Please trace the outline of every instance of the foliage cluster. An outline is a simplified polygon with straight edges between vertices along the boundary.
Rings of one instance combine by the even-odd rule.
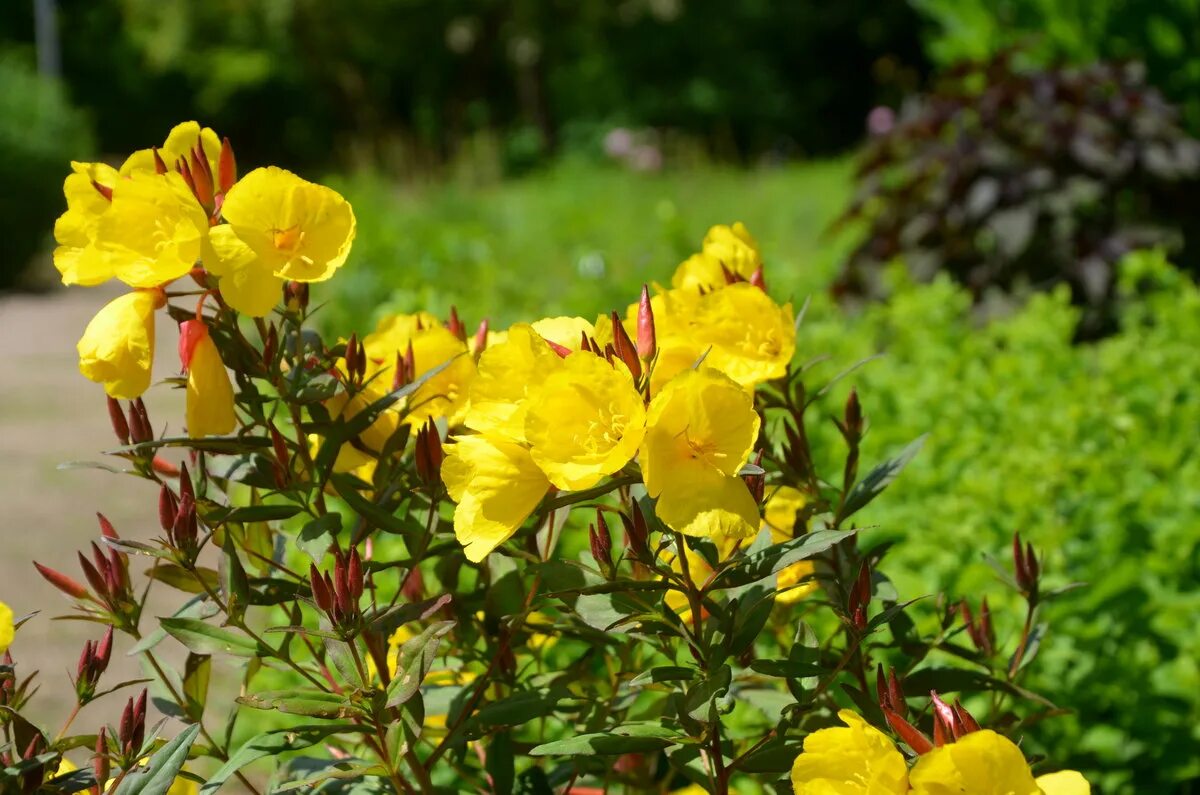
[[[1083,583],[1044,614],[1060,631],[1044,639],[1029,686],[1056,695],[1073,714],[1044,724],[1032,747],[1083,771],[1107,793],[1181,792],[1200,775],[1195,751],[1200,723],[1200,646],[1192,626],[1200,604],[1200,538],[1195,521],[1200,500],[1200,460],[1195,429],[1200,426],[1200,364],[1194,349],[1200,334],[1200,291],[1187,275],[1166,265],[1161,254],[1141,253],[1125,258],[1118,297],[1119,333],[1085,346],[1071,343],[1078,314],[1064,288],[1036,296],[1021,311],[982,325],[970,310],[971,297],[944,277],[920,287],[895,270],[893,297],[854,318],[819,302],[811,308],[805,337],[839,362],[884,352],[854,375],[859,393],[889,419],[873,426],[864,443],[864,455],[874,457],[920,432],[930,431],[925,450],[904,474],[903,499],[882,500],[864,511],[864,522],[880,526],[870,541],[898,540],[892,554],[897,587],[910,595],[937,587],[967,594],[988,587],[996,575],[974,548],[991,549],[1016,527],[1046,549],[1055,584]],[[841,393],[834,391],[824,413],[836,415]]]
[[[1080,333],[1091,336],[1110,329],[1116,262],[1132,249],[1160,244],[1184,245],[1185,264],[1193,265],[1196,243],[1190,238],[1197,222],[1193,203],[1187,200],[1200,184],[1200,143],[1182,131],[1175,111],[1143,78],[1139,68],[1098,64],[1080,69],[1029,69],[1016,66],[1012,51],[988,61],[951,69],[934,92],[911,101],[891,130],[871,141],[863,154],[858,174],[858,192],[841,221],[865,221],[868,231],[847,262],[836,287],[841,291],[879,293],[881,266],[897,256],[922,280],[944,270],[982,299],[989,288],[1012,290],[1044,289],[1061,281],[1069,284],[1076,302],[1086,307]]]
[[[102,308],[79,342],[80,370],[107,391],[108,419],[120,444],[98,468],[146,480],[161,533],[127,538],[101,516],[99,540],[79,559],[82,579],[39,565],[40,574],[73,601],[75,617],[107,628],[85,646],[70,684],[80,707],[142,683],[151,685],[93,733],[71,734],[79,710],[51,734],[30,713],[31,680],[9,650],[0,666],[0,789],[23,792],[161,793],[202,780],[208,793],[237,778],[251,792],[316,786],[354,792],[586,792],[591,790],[822,793],[849,777],[887,795],[969,791],[986,795],[1083,795],[1089,785],[1073,770],[1037,775],[1016,743],[1057,711],[1024,683],[1045,632],[1043,610],[1069,590],[1053,586],[1045,557],[1014,534],[1002,583],[966,598],[907,599],[885,572],[895,544],[864,542],[860,519],[920,451],[920,438],[874,462],[862,456],[869,420],[853,390],[836,416],[836,436],[820,433],[810,409],[854,370],[817,378],[801,309],[771,299],[759,246],[742,224],[713,227],[665,285],[599,318],[555,317],[470,333],[457,313],[388,316],[369,334],[328,343],[306,323],[311,291],[341,270],[357,232],[354,212],[339,194],[272,166],[240,175],[229,141],[191,121],[176,127],[161,147],[136,151],[117,169],[97,163],[73,163],[54,261],[66,282],[90,286],[113,278],[132,289]],[[178,321],[181,374],[165,381],[187,391],[185,433],[167,436],[147,414],[141,395],[150,386],[157,311]],[[145,661],[148,679],[111,685],[104,677],[118,642]],[[174,588],[188,599],[174,615],[151,620],[144,606],[150,589]],[[216,661],[238,672],[236,705],[215,694]],[[21,618],[0,607],[0,647],[19,648]],[[265,714],[267,727],[247,739],[236,733],[245,712]],[[188,650],[181,672],[161,664],[164,643]],[[187,725],[148,724],[150,703]],[[63,761],[76,748],[92,754],[82,770]]]

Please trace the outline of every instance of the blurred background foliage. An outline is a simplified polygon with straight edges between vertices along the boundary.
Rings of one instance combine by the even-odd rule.
[[[1014,529],[1048,551],[1050,576],[1087,583],[1054,604],[1033,685],[1075,711],[1038,725],[1036,750],[1089,774],[1100,793],[1186,793],[1200,788],[1200,651],[1194,625],[1200,606],[1200,356],[1200,296],[1195,285],[1196,137],[1200,130],[1200,0],[556,0],[56,0],[61,79],[38,74],[33,0],[0,3],[0,288],[33,261],[33,281],[50,282],[49,237],[69,159],[107,158],[160,141],[172,124],[196,117],[232,139],[244,166],[275,161],[337,186],[354,204],[360,231],[349,266],[320,293],[322,322],[330,333],[365,332],[383,311],[458,308],[468,324],[488,315],[495,327],[537,314],[570,314],[629,304],[643,282],[664,282],[712,224],[743,220],[762,243],[773,293],[813,299],[801,338],[801,359],[828,354],[836,369],[883,350],[851,378],[878,423],[863,454],[877,460],[929,429],[933,433],[893,499],[875,509],[873,537],[924,536],[929,543],[900,545],[910,564],[897,585],[912,596],[937,590],[998,594],[979,550],[1000,553]],[[1088,292],[1094,257],[1103,265],[1101,290]],[[836,417],[844,391],[833,390],[824,409]],[[812,433],[836,432],[823,418]]]

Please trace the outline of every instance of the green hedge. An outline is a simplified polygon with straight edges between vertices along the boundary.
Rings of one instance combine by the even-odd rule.
[[[867,415],[879,418],[862,456],[876,461],[930,429],[930,438],[891,496],[870,507],[862,521],[879,526],[870,539],[919,535],[928,543],[896,545],[891,555],[900,593],[916,595],[942,588],[971,599],[1004,594],[982,552],[1007,560],[1005,547],[1016,529],[1043,551],[1049,584],[1087,583],[1050,604],[1043,617],[1051,624],[1026,684],[1075,712],[1038,724],[1036,747],[1067,767],[1086,771],[1102,793],[1180,793],[1200,775],[1200,651],[1200,576],[1200,289],[1155,254],[1136,254],[1123,263],[1120,333],[1093,345],[1071,345],[1076,314],[1064,289],[1038,296],[1016,314],[981,326],[973,316],[968,295],[943,279],[924,287],[900,284],[893,300],[851,320],[819,299],[800,335],[801,358],[829,352],[831,369],[884,350],[844,382],[857,384]],[[845,389],[830,396],[824,413],[838,417]],[[1007,628],[1010,650],[1021,614],[1012,612]],[[813,431],[836,433],[826,420]]]

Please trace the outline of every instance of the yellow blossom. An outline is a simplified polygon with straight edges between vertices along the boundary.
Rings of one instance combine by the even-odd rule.
[[[111,205],[95,219],[94,240],[76,256],[59,254],[58,265],[65,278],[92,285],[113,276],[136,289],[158,286],[187,274],[200,260],[208,231],[208,218],[180,176],[174,173],[160,175],[140,173],[128,179],[119,179],[113,188]]]
[[[104,164],[72,162],[72,173],[64,180],[64,194],[67,201],[67,210],[57,220],[54,227],[54,235],[58,245],[53,254],[53,261],[66,285],[78,284],[88,286],[104,282],[114,275],[111,262],[95,245],[100,217],[111,208],[111,194],[107,195],[101,189],[111,190],[118,178],[116,170]]]
[[[842,710],[837,714],[846,726],[818,730],[805,738],[802,752],[795,760],[791,773],[792,787],[797,795],[903,795],[908,792],[907,769],[904,758],[891,740],[852,711]],[[955,792],[975,792],[975,790],[955,790]]]
[[[341,195],[329,188],[309,182],[283,169],[271,167],[256,169],[243,177],[228,191],[222,206],[222,216],[229,224],[212,229],[212,257],[205,262],[209,270],[220,279],[220,289],[227,302],[239,311],[255,316],[266,315],[279,299],[279,279],[313,282],[326,280],[345,262],[355,235],[356,222],[352,209]]]
[[[211,435],[224,435],[233,431],[237,424],[232,386],[227,372],[216,346],[203,323],[199,321],[189,321],[185,326],[192,324],[193,334],[185,334],[186,343],[191,348],[187,364],[186,419],[189,438],[201,438]]]
[[[795,351],[795,329],[790,305],[779,306],[762,290],[748,283],[739,283],[703,296],[700,300],[692,329],[692,337],[700,347],[710,350],[704,364],[720,370],[745,387],[752,388],[759,383],[784,376]]]
[[[799,512],[808,502],[803,492],[788,486],[781,486],[769,491],[763,510],[765,527],[770,531],[772,543],[782,543],[796,537],[795,524]],[[777,574],[777,587],[779,591],[775,601],[781,604],[793,604],[814,591],[819,585],[812,578],[815,564],[810,560],[803,560],[786,567]]]
[[[6,604],[0,601],[0,654],[4,653],[12,643],[15,633],[12,609]]]
[[[448,447],[442,469],[442,477],[450,496],[457,504],[454,516],[454,528],[457,539],[464,546],[467,559],[473,562],[480,562],[493,550],[513,535],[549,490],[550,482],[534,462],[527,448],[505,439],[478,435],[457,436]]]
[[[419,426],[429,418],[446,418],[451,425],[459,423],[466,409],[468,390],[476,371],[475,362],[469,354],[467,346],[432,315],[422,313],[418,315],[395,315],[383,319],[372,333],[361,340],[368,359],[367,376],[372,379],[370,386],[379,397],[391,389],[397,353],[403,357],[411,344],[413,352],[414,379],[441,365],[446,365],[406,399],[405,421]]]
[[[990,730],[981,730],[967,735],[952,743],[936,748],[921,756],[911,771],[912,795],[949,795],[966,792],[976,795],[1072,795],[1091,791],[1079,774],[1070,775],[1070,771],[1041,777],[1035,780],[1021,751],[1012,741]]]
[[[529,324],[517,324],[510,329],[505,340],[499,344],[487,348],[480,356],[477,374],[470,387],[468,409],[463,423],[471,429],[521,442],[525,441],[526,396],[532,385],[542,382],[556,369],[562,366],[562,360]]]
[[[155,340],[154,311],[165,302],[161,291],[137,290],[116,298],[101,309],[88,325],[77,345],[80,372],[90,380],[103,384],[107,394],[114,398],[133,399],[141,395],[150,385]]]
[[[218,173],[218,161],[221,148],[221,140],[214,130],[208,127],[202,128],[197,121],[188,121],[177,125],[170,131],[164,143],[158,150],[160,157],[169,170],[175,170],[177,161],[185,157],[189,158],[196,143],[200,144],[213,174]],[[155,173],[156,167],[152,149],[142,149],[131,154],[120,167],[121,176],[128,176],[138,173]]]
[[[594,338],[596,334],[596,328],[593,323],[581,317],[561,316],[563,317],[544,318],[534,322],[532,326],[533,330],[543,338],[572,351],[576,351],[580,349],[583,334]]]
[[[620,363],[612,364],[590,352],[578,351],[569,356],[530,393],[525,421],[525,433],[533,459],[556,487],[565,490],[578,490],[593,487],[605,476],[620,470],[634,457],[643,438],[645,425],[645,406],[628,370]]]
[[[748,458],[761,424],[749,394],[726,376],[710,368],[684,371],[666,385],[653,399],[647,415],[647,429],[640,457],[647,493],[657,499],[655,512],[667,526],[682,533],[717,538],[751,536],[759,526],[758,505],[737,473]]]
[[[731,226],[721,225],[711,227],[704,239],[701,252],[691,256],[677,268],[672,278],[672,287],[679,288],[713,290],[726,286],[725,270],[736,276],[748,280],[762,264],[758,244],[740,221]]]

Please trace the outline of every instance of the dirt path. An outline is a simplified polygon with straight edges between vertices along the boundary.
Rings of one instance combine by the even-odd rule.
[[[83,580],[75,554],[99,534],[95,513],[101,510],[124,536],[146,540],[157,534],[157,494],[144,480],[87,469],[58,470],[59,463],[75,460],[104,460],[100,452],[116,445],[107,415],[103,390],[78,373],[75,344],[93,314],[106,302],[121,293],[117,287],[59,289],[42,295],[0,295],[0,340],[4,350],[0,379],[0,597],[18,615],[42,611],[20,630],[12,649],[21,675],[40,669],[41,692],[35,697],[33,715],[44,729],[56,730],[71,707],[73,695],[65,674],[74,672],[83,641],[100,636],[99,625],[76,621],[53,621],[52,617],[70,612],[67,600],[38,576],[30,561],[35,560]],[[182,393],[157,385],[144,398],[154,427],[180,426],[183,410]],[[158,378],[178,372],[175,328],[160,312],[155,373]],[[93,733],[102,720],[115,721],[128,691],[85,708],[74,729]],[[137,665],[123,658],[129,644],[116,646],[113,668],[104,680],[110,685],[142,675]],[[177,651],[163,647],[169,658]]]

